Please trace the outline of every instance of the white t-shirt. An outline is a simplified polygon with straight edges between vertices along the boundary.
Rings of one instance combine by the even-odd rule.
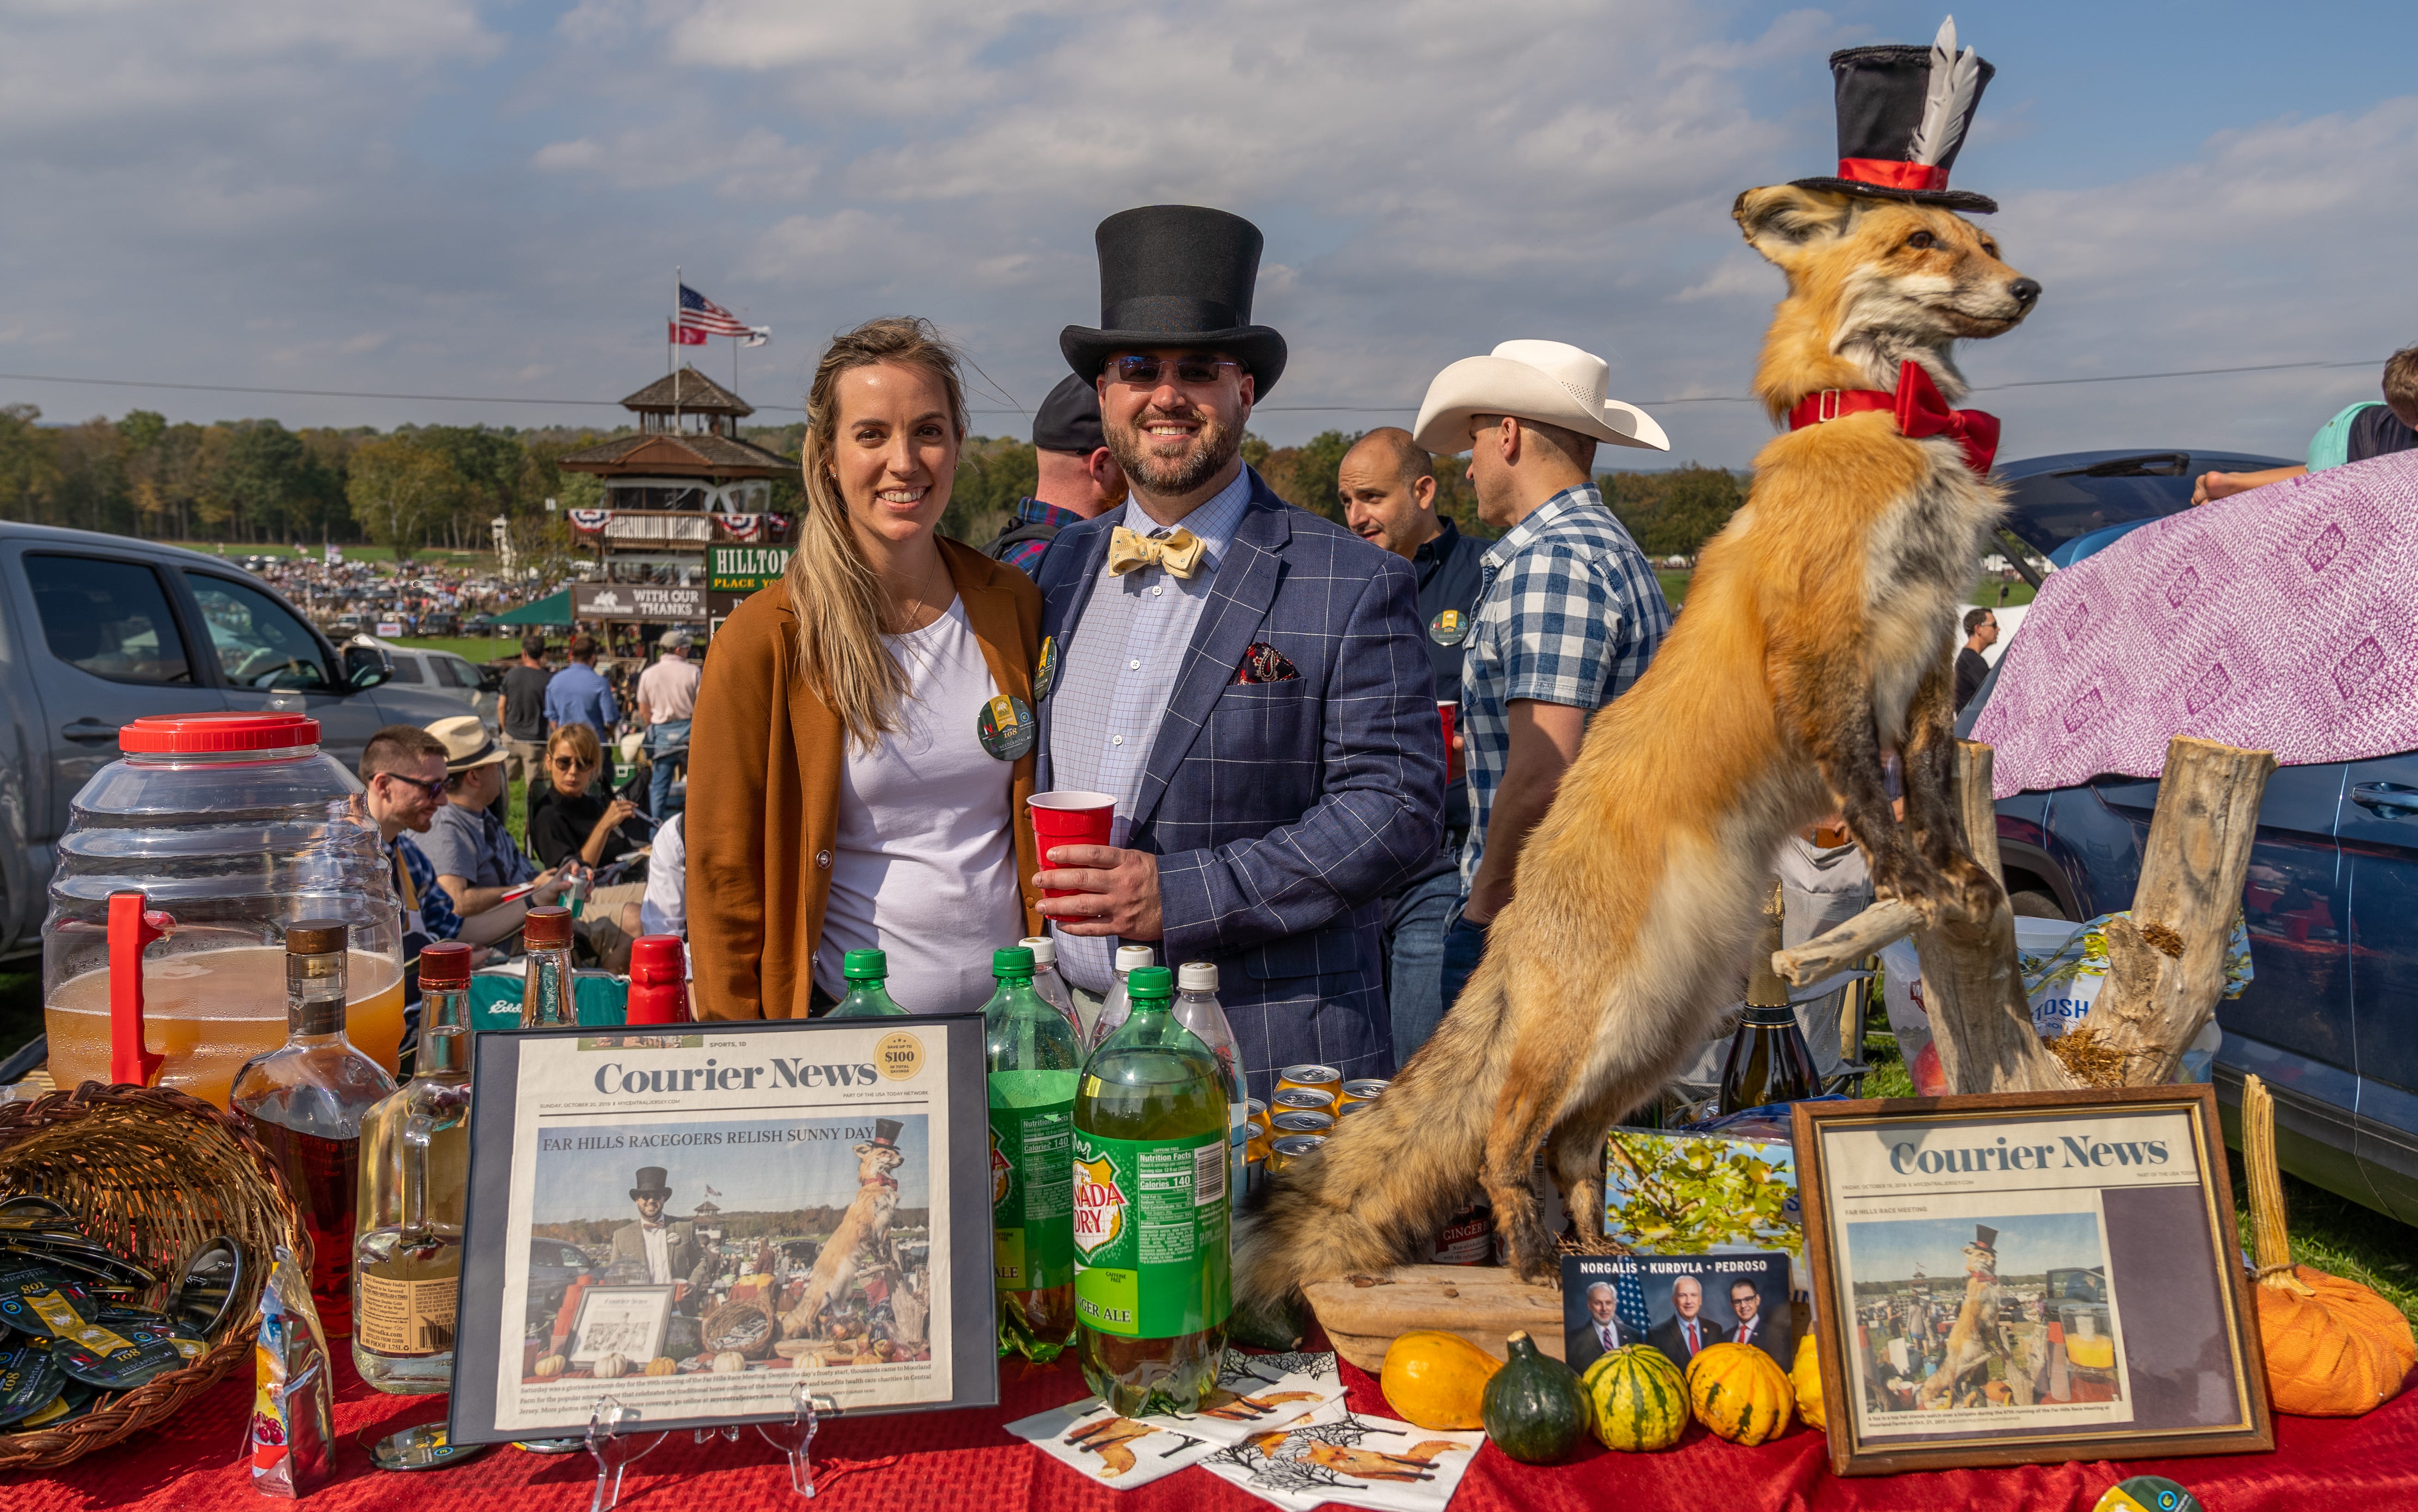
[[[659,828],[654,837],[641,906],[641,932],[650,935],[676,935],[686,939],[684,813],[678,813]]]
[[[825,992],[843,997],[842,958],[849,949],[878,947],[887,952],[891,999],[912,1014],[981,1008],[992,992],[990,953],[1025,934],[1010,821],[1014,763],[990,756],[976,736],[982,707],[997,691],[961,603],[956,602],[926,629],[883,640],[909,678],[910,695],[899,710],[902,727],[865,751],[851,741],[846,745],[830,891],[815,974]]]

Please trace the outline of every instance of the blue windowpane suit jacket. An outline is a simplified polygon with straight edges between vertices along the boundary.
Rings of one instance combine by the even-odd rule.
[[[1237,1037],[1252,1096],[1269,1097],[1277,1068],[1308,1061],[1333,1066],[1349,1077],[1390,1072],[1390,1025],[1383,992],[1380,900],[1433,861],[1442,834],[1445,755],[1411,565],[1331,523],[1287,505],[1253,472],[1250,500],[1200,616],[1145,768],[1127,845],[1160,856],[1164,963],[1211,960],[1220,967],[1220,1000]],[[1045,634],[1055,637],[1062,668],[1109,549],[1110,523],[1094,519],[1061,530],[1040,566]],[[1256,643],[1281,652],[1299,677],[1272,682],[1236,683],[1236,673]],[[1042,788],[1051,787],[1048,761],[1054,688],[1038,709]]]

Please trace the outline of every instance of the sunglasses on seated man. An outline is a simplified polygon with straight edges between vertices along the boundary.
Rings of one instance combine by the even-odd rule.
[[[1233,359],[1208,356],[1186,356],[1171,359],[1146,355],[1128,355],[1115,358],[1110,369],[1121,382],[1142,385],[1155,385],[1161,381],[1162,374],[1171,370],[1175,380],[1183,385],[1200,387],[1215,384],[1223,370],[1242,371],[1242,364]]]

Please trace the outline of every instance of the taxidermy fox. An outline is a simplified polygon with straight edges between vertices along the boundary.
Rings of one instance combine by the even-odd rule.
[[[1909,439],[1890,409],[1851,413],[1780,435],[1760,452],[1749,501],[1702,553],[1683,613],[1645,677],[1593,721],[1553,806],[1529,837],[1482,963],[1437,1031],[1374,1107],[1339,1126],[1318,1158],[1288,1171],[1237,1237],[1236,1303],[1265,1313],[1311,1281],[1419,1260],[1437,1229],[1481,1183],[1517,1269],[1530,1281],[1552,1281],[1556,1264],[1530,1177],[1537,1148],[1584,1232],[1601,1232],[1599,1161],[1608,1128],[1660,1089],[1734,1002],[1778,848],[1790,832],[1836,808],[1869,858],[1878,896],[1913,904],[1928,924],[1946,911],[1985,918],[2000,890],[1962,850],[1953,783],[1951,623],[2003,502],[1951,435]],[[1744,192],[1732,210],[1748,241],[1787,274],[1788,291],[1768,333],[1755,388],[1775,419],[1822,390],[1896,389],[1915,363],[1951,404],[1966,390],[1949,354],[1953,341],[2003,334],[2032,310],[2041,287],[2002,263],[1994,240],[1967,219],[1931,206],[1781,185]],[[1881,757],[1893,745],[1905,756],[1906,827],[1894,822]]]

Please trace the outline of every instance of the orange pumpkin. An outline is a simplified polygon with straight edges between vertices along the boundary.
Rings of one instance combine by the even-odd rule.
[[[2242,1103],[2243,1158],[2249,1178],[2255,1256],[2257,1267],[2256,1297],[2271,1403],[2276,1411],[2303,1415],[2349,1416],[2364,1413],[2397,1395],[2418,1354],[2410,1324],[2398,1309],[2364,1285],[2291,1262],[2273,1140],[2273,1096],[2256,1075],[2245,1077]]]
[[[1788,1428],[1796,1402],[1787,1376],[1771,1357],[1753,1345],[1726,1342],[1708,1345],[1698,1352],[1686,1370],[1685,1381],[1695,1418],[1719,1437],[1752,1446],[1776,1438]]]

